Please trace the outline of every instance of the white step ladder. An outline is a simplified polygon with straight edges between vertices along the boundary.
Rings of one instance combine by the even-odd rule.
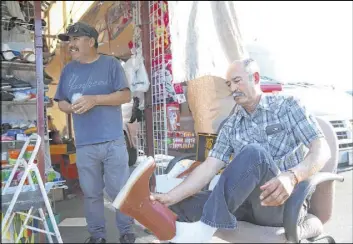
[[[22,148],[18,158],[13,168],[4,188],[2,190],[2,210],[7,209],[1,224],[2,243],[10,242],[14,244],[14,240],[6,240],[5,238],[9,230],[13,220],[16,214],[26,216],[15,243],[19,242],[24,230],[28,229],[46,234],[47,240],[51,243],[53,243],[52,235],[56,237],[58,243],[63,243],[45,188],[37,166],[34,162],[36,157],[42,140],[39,135],[34,135],[28,138]],[[9,187],[14,177],[16,172],[19,167],[24,168],[24,172],[20,180],[18,185],[14,187]],[[23,157],[28,145],[31,141],[35,141],[35,147],[28,162]],[[27,225],[32,218],[43,222],[44,230]],[[54,232],[50,232],[43,209],[44,204],[45,206],[51,222]],[[30,188],[27,192],[24,189],[24,183],[27,178]],[[38,183],[37,185],[34,185],[31,171],[33,171]],[[39,216],[35,216],[36,212],[38,212]],[[26,213],[22,211],[29,211]]]

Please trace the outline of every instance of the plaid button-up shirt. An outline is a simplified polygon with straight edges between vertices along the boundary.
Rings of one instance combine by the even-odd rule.
[[[255,111],[250,115],[240,106],[236,106],[233,114],[229,116],[218,135],[217,140],[212,150],[210,151],[208,156],[216,158],[228,164],[230,163],[230,156],[233,154],[235,158],[246,145],[254,143],[260,144],[264,149],[268,151],[281,171],[291,168],[303,161],[305,155],[305,151],[313,140],[324,136],[316,120],[296,98],[277,95],[263,95]]]

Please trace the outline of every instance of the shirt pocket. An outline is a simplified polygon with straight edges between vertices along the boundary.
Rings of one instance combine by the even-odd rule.
[[[271,154],[274,160],[277,160],[282,158],[291,152],[292,146],[291,147],[290,133],[285,129],[282,130],[278,132],[267,136],[270,154]]]

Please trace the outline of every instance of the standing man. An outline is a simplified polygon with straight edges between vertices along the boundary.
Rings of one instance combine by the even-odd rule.
[[[73,115],[78,170],[80,186],[84,194],[84,206],[88,229],[91,236],[85,243],[106,243],[103,190],[106,186],[106,191],[111,199],[115,198],[129,177],[128,156],[123,131],[121,105],[131,101],[131,95],[123,68],[116,58],[98,54],[98,32],[92,27],[82,22],[78,22],[68,28],[66,33],[58,36],[61,41],[69,41],[69,48],[73,61],[66,65],[62,71],[55,98],[61,111]],[[120,235],[120,243],[135,243],[135,236],[132,230],[133,219],[116,210],[116,220]]]

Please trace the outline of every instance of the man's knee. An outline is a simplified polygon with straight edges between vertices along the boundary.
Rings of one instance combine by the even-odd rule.
[[[271,158],[269,154],[266,149],[259,144],[255,143],[251,143],[243,147],[243,148],[239,154],[232,160],[231,164],[235,164],[237,165],[242,164],[238,161],[244,161],[247,165],[256,164],[261,163],[259,162],[272,161],[270,160],[266,160]]]
[[[251,144],[246,145],[242,150],[241,152],[246,153],[256,154],[255,153],[266,155],[267,153],[267,152],[264,147],[263,147],[259,144],[255,143],[251,143]]]
[[[86,198],[91,198],[93,199],[103,197],[103,186],[102,186],[99,184],[95,184],[94,179],[82,178],[79,179],[80,185],[80,187],[83,193]]]

